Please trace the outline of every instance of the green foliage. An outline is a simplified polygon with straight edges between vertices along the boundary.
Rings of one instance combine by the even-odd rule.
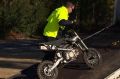
[[[26,34],[26,35],[30,35],[34,33],[35,33],[39,26],[43,25],[45,22],[49,13],[50,9],[47,4],[52,4],[48,2],[50,1],[48,0],[45,1],[41,0],[6,0],[5,2],[1,2],[1,6],[4,5],[2,6],[4,7],[0,7],[0,10],[3,10],[1,11],[0,12],[0,19],[1,21],[0,22],[2,22],[0,26],[1,26],[2,29],[1,30],[7,29],[5,31],[6,33],[5,35],[11,31],[12,30],[16,32],[20,32]],[[0,35],[1,34],[4,32],[2,31],[0,31]],[[9,31],[7,32],[6,31]]]
[[[42,30],[40,30],[44,25],[45,27],[46,20],[48,16],[51,12],[52,11],[57,7],[58,7],[62,4],[63,0],[52,0],[54,1],[46,0],[0,0],[0,35],[2,37],[8,34],[11,30],[17,32],[23,33],[27,35],[38,34],[42,33]],[[98,28],[105,23],[109,23],[111,20],[112,15],[113,17],[113,11],[114,5],[113,7],[114,1],[115,0],[74,0],[72,1],[78,2],[77,8],[75,12],[76,14],[77,12],[77,19],[78,21],[79,19],[81,28],[87,29],[88,30],[92,30],[94,28]]]
[[[14,0],[13,5],[12,4],[11,9],[13,9],[13,14],[14,14],[18,17],[16,18],[17,20],[17,24],[19,25],[15,26],[15,29],[14,27],[15,31],[22,32],[28,35],[30,35],[36,31],[38,27],[39,22],[40,23],[44,23],[46,20],[48,14],[49,8],[48,9],[45,5],[45,2],[41,0]]]

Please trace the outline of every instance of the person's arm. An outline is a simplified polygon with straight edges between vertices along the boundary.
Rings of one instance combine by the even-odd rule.
[[[59,21],[59,25],[64,26],[69,26],[73,24],[73,21],[67,20],[63,20],[65,19]]]

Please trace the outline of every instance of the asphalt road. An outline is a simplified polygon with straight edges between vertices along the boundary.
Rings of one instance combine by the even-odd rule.
[[[22,74],[28,77],[28,79],[37,79],[36,76],[36,71],[37,65],[32,65],[38,63],[44,56],[43,52],[41,52],[35,44],[37,41],[33,41],[33,40],[28,42],[28,39],[27,41],[23,40],[25,41],[21,40],[23,41],[14,41],[5,43],[4,41],[4,47],[2,43],[0,45],[1,50],[0,51],[0,58],[4,58],[6,60],[1,60],[0,67],[7,68],[15,68],[20,69],[22,70]],[[118,69],[120,66],[120,51],[119,47],[113,47],[108,48],[104,47],[102,49],[101,45],[98,49],[98,46],[96,49],[101,53],[103,62],[101,65],[93,70],[94,69],[90,69],[82,62],[74,62],[69,64],[65,67],[61,69],[59,69],[59,75],[58,79],[89,79],[102,79],[106,77],[114,71]],[[29,46],[23,46],[22,48],[22,44],[25,45],[29,44],[27,45]],[[14,61],[12,60],[13,58],[14,60]],[[17,60],[20,59],[19,61]],[[32,44],[33,42],[34,44]]]
[[[112,49],[104,48],[106,49],[101,48],[103,49],[98,49],[101,53],[103,58],[103,62],[100,66],[95,68],[96,69],[89,69],[86,65],[85,63],[81,62],[73,62],[64,67],[65,68],[59,69],[59,74],[58,79],[103,79],[112,73],[119,68],[120,68],[120,49]],[[29,68],[23,71],[23,74],[27,75],[28,79],[38,79],[35,73],[36,73],[36,71],[37,65],[34,65]]]
[[[79,63],[75,64],[73,64],[67,65],[69,66],[61,70],[60,74],[58,79],[103,79],[109,75],[114,71],[118,69],[120,66],[120,57],[119,59],[120,55],[120,50],[118,49],[99,49],[100,53],[101,52],[103,59],[103,64],[102,62],[101,66],[98,67],[93,70],[94,69],[89,69],[83,65]]]
[[[106,77],[111,74],[111,73],[119,68],[120,68],[120,42],[119,44],[120,37],[120,33],[105,33],[100,35],[99,35],[85,41],[84,42],[88,45],[86,46],[95,48],[101,53],[103,62],[100,66],[94,69],[90,69],[82,62],[73,62],[69,64],[65,67],[61,69],[59,69],[59,74],[58,79],[102,79]],[[45,53],[40,51],[37,44],[39,43],[39,40],[18,40],[14,41],[0,41],[0,68],[8,68],[21,69],[22,77],[25,77],[23,79],[37,79],[36,72],[37,64],[35,63],[39,63],[43,57],[44,57]],[[12,78],[14,79],[22,79],[19,77],[17,76],[16,78]]]

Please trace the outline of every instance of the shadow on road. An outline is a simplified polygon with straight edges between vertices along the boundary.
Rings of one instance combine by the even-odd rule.
[[[90,68],[84,63],[72,62],[70,63],[63,68],[69,69],[80,70],[90,70]]]

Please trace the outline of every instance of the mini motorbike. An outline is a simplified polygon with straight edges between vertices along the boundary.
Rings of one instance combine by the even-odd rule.
[[[40,49],[45,51],[49,51],[47,52],[52,51],[54,54],[55,52],[55,55],[53,59],[54,60],[44,60],[38,65],[37,72],[39,79],[57,79],[58,75],[58,67],[62,64],[66,64],[71,62],[77,60],[78,57],[82,52],[83,58],[87,66],[93,69],[94,68],[99,65],[100,65],[101,61],[101,56],[100,54],[96,49],[92,48],[88,48],[80,37],[77,33],[76,31],[72,30],[68,32],[63,39],[57,40],[57,42],[53,42],[41,43],[40,45]],[[57,45],[55,44],[59,43],[61,44]]]

